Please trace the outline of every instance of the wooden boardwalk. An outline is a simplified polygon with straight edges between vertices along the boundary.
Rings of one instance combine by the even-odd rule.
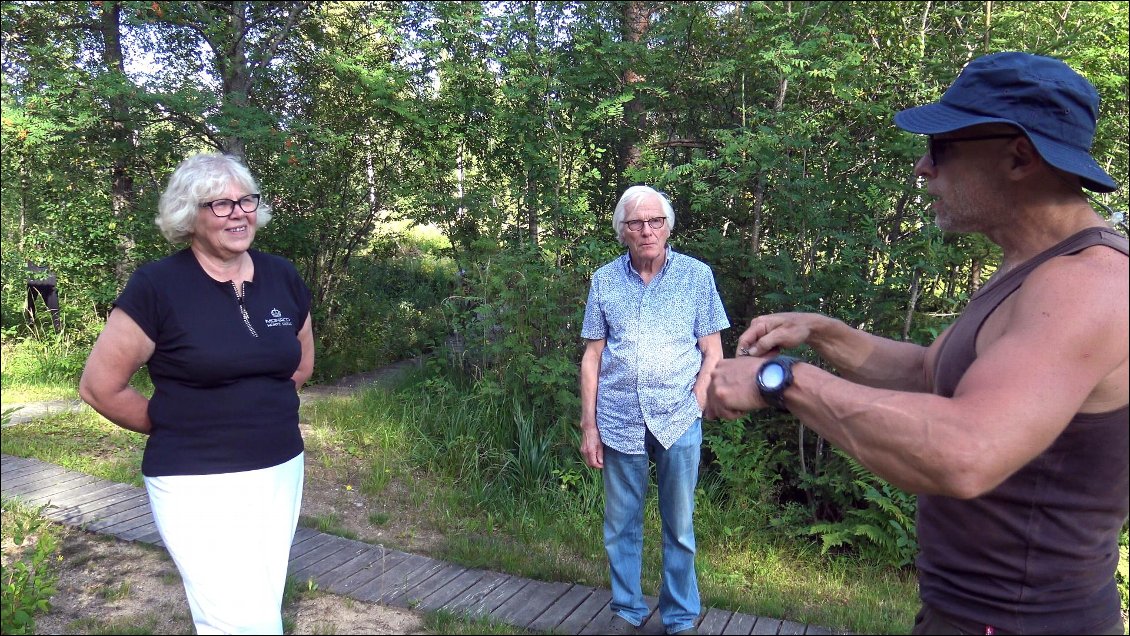
[[[312,580],[323,590],[352,598],[426,612],[442,611],[513,625],[536,632],[563,634],[608,634],[610,591],[578,584],[538,581],[501,573],[465,567],[300,527],[291,546],[289,574],[301,581]],[[0,454],[0,495],[37,507],[48,504],[42,515],[50,520],[89,531],[109,534],[124,540],[163,545],[152,517],[145,489],[100,479],[37,460]],[[701,614],[698,629],[700,634],[833,634],[827,629],[789,621],[709,608]],[[653,597],[646,598],[652,611],[638,633],[662,634],[664,630]]]

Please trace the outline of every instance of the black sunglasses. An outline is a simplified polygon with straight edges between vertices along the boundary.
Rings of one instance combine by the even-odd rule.
[[[936,139],[933,135],[927,136],[927,152],[934,167],[939,166],[939,156],[944,153],[946,146],[956,143],[997,139],[1011,139],[1025,135],[1022,133],[1009,133],[1007,134],[999,134],[956,138]]]

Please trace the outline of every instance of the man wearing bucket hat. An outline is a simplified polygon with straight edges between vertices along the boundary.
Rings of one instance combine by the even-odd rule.
[[[718,363],[709,387],[708,416],[734,417],[770,405],[785,409],[894,485],[918,494],[919,587],[922,604],[913,633],[1124,633],[1115,578],[1119,535],[1130,508],[1130,379],[1128,373],[1130,278],[1127,242],[1090,207],[1082,189],[1110,192],[1119,186],[1089,155],[1100,102],[1092,85],[1060,60],[1022,53],[998,53],[972,60],[937,103],[904,110],[894,117],[899,128],[928,136],[927,151],[915,164],[915,174],[925,179],[938,226],[952,232],[980,232],[1001,247],[1003,259],[992,279],[972,296],[963,314],[929,347],[880,338],[819,314],[784,313],[757,317],[739,340],[739,357]],[[775,354],[806,343],[841,375]]]

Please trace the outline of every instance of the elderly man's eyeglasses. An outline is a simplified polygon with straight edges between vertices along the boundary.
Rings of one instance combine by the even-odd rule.
[[[655,217],[644,220],[632,220],[622,222],[627,226],[629,230],[636,232],[641,231],[645,222],[652,229],[659,229],[663,227],[667,220],[665,216],[661,216],[659,217]]]
[[[218,199],[201,203],[199,207],[206,207],[210,209],[215,216],[223,218],[230,216],[233,212],[236,205],[245,213],[252,213],[256,211],[259,205],[261,194],[249,194],[236,201],[229,199]]]
[[[947,146],[954,143],[1000,139],[1012,139],[1018,137],[1023,136],[1023,133],[1010,133],[1008,134],[999,134],[979,136],[938,139],[931,135],[927,137],[927,152],[933,166],[936,167],[939,165],[940,157],[944,152]]]

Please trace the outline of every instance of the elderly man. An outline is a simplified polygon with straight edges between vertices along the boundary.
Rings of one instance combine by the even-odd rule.
[[[926,154],[916,163],[915,174],[925,179],[938,227],[951,232],[980,232],[1002,248],[1003,260],[990,281],[973,295],[961,317],[927,348],[873,336],[819,314],[775,314],[756,318],[739,340],[740,357],[718,363],[711,380],[709,412],[729,417],[770,405],[784,408],[885,479],[918,496],[920,610],[913,633],[1124,633],[1115,576],[1120,531],[1127,517],[1129,492],[1128,339],[1128,244],[1091,207],[1082,189],[1112,192],[1118,185],[1089,155],[1100,101],[1092,84],[1059,60],[1022,53],[999,53],[972,60],[938,102],[897,113],[895,123],[908,131],[929,135]],[[776,351],[806,343],[842,375],[776,355]]]
[[[605,505],[604,542],[609,559],[612,592],[610,633],[625,632],[639,626],[649,613],[641,588],[644,501],[649,484],[649,461],[656,464],[663,543],[663,574],[658,606],[667,634],[694,634],[700,607],[694,560],[696,548],[692,520],[702,438],[701,419],[710,371],[722,356],[720,331],[730,326],[708,265],[673,250],[666,244],[674,225],[674,213],[665,195],[647,186],[633,186],[623,194],[613,214],[613,227],[628,253],[599,268],[593,276],[581,334],[587,341],[580,372],[582,455],[587,465],[604,471]]]

